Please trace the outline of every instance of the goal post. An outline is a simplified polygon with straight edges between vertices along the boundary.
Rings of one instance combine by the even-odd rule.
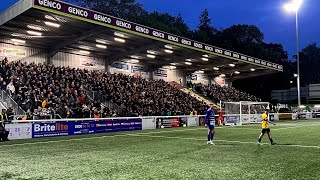
[[[225,112],[224,121],[226,125],[231,125],[229,124],[236,125],[240,125],[254,123],[260,123],[261,121],[261,116],[269,106],[269,102],[257,102],[245,101],[242,101],[238,102],[224,102],[224,106]]]

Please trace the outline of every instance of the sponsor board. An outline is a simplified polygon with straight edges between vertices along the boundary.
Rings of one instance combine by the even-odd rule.
[[[32,138],[32,124],[27,123],[23,124],[24,123],[21,123],[17,124],[6,124],[5,129],[10,132],[8,137],[10,140],[21,139],[28,139]]]
[[[279,114],[279,120],[292,120],[293,118],[292,114]]]
[[[205,52],[212,53],[218,56],[227,57],[246,62],[258,65],[275,69],[281,71],[283,70],[283,66],[278,64],[273,63],[262,60],[238,53],[227,50],[217,47],[174,35],[155,29],[141,25],[118,18],[105,14],[83,8],[69,4],[60,1],[50,0],[34,0],[34,5],[43,9],[54,11],[67,14],[72,16],[81,18],[83,20],[89,21],[97,24],[102,25],[116,29],[120,29],[152,38],[157,39],[168,42],[168,41],[186,47],[194,49],[198,49]]]
[[[91,134],[95,133],[96,126],[95,122],[91,121],[92,122],[69,122],[69,135],[76,135],[87,134]]]
[[[180,121],[183,121],[179,119],[181,118],[175,117],[169,117],[167,118],[156,118],[156,126],[157,128],[161,128],[162,125],[165,128],[179,127]]]
[[[96,121],[96,133],[115,132],[123,131],[142,130],[142,119],[138,118],[134,119],[130,119],[114,120],[108,120]]]
[[[69,123],[67,122],[57,122],[55,123],[37,123],[32,125],[32,138],[40,138],[47,137],[64,136],[68,136],[69,134]]]
[[[100,69],[104,69],[105,65],[101,62],[100,61],[87,58],[80,58],[80,67],[87,68]]]
[[[8,58],[17,57],[21,58],[26,57],[26,50],[16,48],[12,48],[0,47],[0,57],[6,57]]]

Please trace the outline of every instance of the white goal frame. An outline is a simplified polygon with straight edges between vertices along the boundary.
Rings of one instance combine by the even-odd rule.
[[[259,102],[245,101],[242,101],[238,102],[224,102],[225,119],[229,117],[234,119],[238,119],[239,117],[239,123],[234,123],[231,125],[239,125],[257,123],[261,123],[261,116],[267,108],[268,110],[270,106],[270,103],[268,102]],[[258,112],[252,113],[251,110],[251,106],[253,105],[261,105],[261,111],[257,113]],[[240,106],[235,110],[237,111],[230,111],[230,109],[228,108],[232,107],[227,105],[233,105]],[[246,113],[243,112],[243,107],[245,106],[249,107],[247,108],[248,112]],[[228,125],[227,121],[226,124],[227,125]]]

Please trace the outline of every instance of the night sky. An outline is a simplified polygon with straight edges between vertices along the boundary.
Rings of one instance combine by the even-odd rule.
[[[291,56],[295,53],[295,15],[283,11],[282,5],[289,0],[135,0],[142,4],[149,12],[154,11],[167,12],[173,15],[181,13],[188,25],[194,30],[197,26],[200,13],[207,7],[214,26],[218,28],[225,28],[235,24],[252,24],[258,26],[265,35],[265,42],[282,43]],[[300,44],[300,48],[304,47],[308,44],[313,42],[320,43],[320,25],[319,21],[320,13],[319,9],[320,5],[320,0],[304,0],[304,3],[299,12]],[[16,0],[0,0],[0,12],[1,12],[18,1]]]

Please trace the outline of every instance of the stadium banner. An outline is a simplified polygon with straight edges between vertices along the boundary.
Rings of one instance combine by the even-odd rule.
[[[30,123],[22,123],[18,124],[6,124],[5,129],[10,132],[8,137],[10,140],[23,139],[31,139],[32,137],[32,124]]]
[[[117,63],[112,63],[110,66],[114,68],[125,70],[129,70],[129,66],[127,64]]]
[[[168,75],[167,71],[165,70],[163,70],[159,69],[155,71],[154,74],[156,76],[167,77]]]
[[[272,121],[278,121],[279,119],[279,114],[274,113],[270,113],[269,116],[269,120]]]
[[[142,130],[142,119],[140,118],[137,118],[133,119],[124,119],[106,120],[97,121],[95,122],[96,126],[96,133],[116,132],[123,131],[129,131],[138,130]]]
[[[156,129],[156,122],[154,118],[150,117],[148,118],[143,118],[142,121],[142,130],[152,129]]]
[[[59,1],[53,0],[34,0],[34,4],[36,8],[40,8],[44,10],[63,13],[76,17],[79,19],[92,22],[93,23],[109,27],[115,29],[119,29],[136,34],[140,34],[142,36],[149,36],[150,38],[163,40],[163,41],[175,43],[188,48],[196,49],[209,52],[223,57],[227,57],[241,61],[262,66],[267,67],[281,71],[283,70],[283,66],[278,64],[273,63],[262,60],[238,53],[227,50],[210,45],[195,41],[185,38],[174,35],[158,30],[138,24],[118,18],[108,15],[94,11],[83,8],[73,5]]]
[[[196,117],[187,117],[187,124],[186,124],[188,127],[197,126],[198,122],[197,124],[198,118]]]
[[[228,115],[224,116],[224,123],[227,124],[240,124],[240,115]],[[242,119],[248,121],[249,121],[248,117],[247,120],[245,118]]]
[[[8,58],[17,57],[21,58],[26,57],[26,50],[15,48],[0,47],[0,57],[6,57]]]
[[[68,136],[69,134],[69,127],[70,123],[66,122],[58,122],[54,123],[36,123],[32,125],[32,138],[40,138],[47,137],[64,136]]]
[[[291,114],[279,114],[279,120],[292,120],[293,119],[293,115]]]
[[[178,117],[167,117],[163,118],[156,118],[156,128],[161,128],[162,125],[165,128],[171,128],[175,127],[173,128],[179,127],[180,118]]]
[[[84,121],[82,122],[69,122],[69,135],[77,135],[88,134],[92,134],[96,132],[96,125],[94,121]]]
[[[139,66],[133,66],[132,64],[131,69],[131,73],[135,73],[148,74],[150,73],[148,68],[147,67]]]
[[[106,66],[101,62],[100,62],[97,60],[95,60],[87,58],[80,58],[80,67],[86,68],[97,69],[102,69]]]

